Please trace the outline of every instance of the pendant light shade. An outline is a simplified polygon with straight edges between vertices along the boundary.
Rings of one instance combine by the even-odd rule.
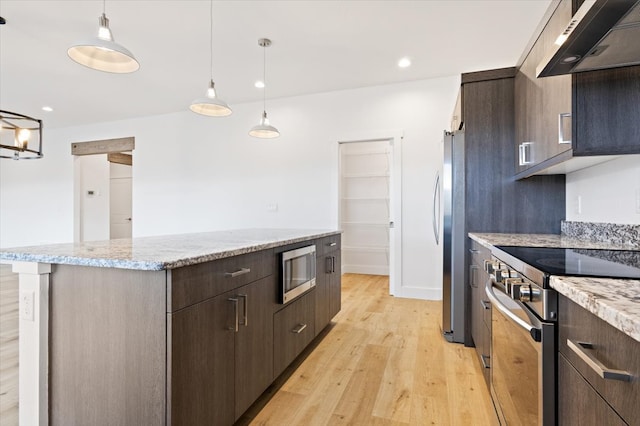
[[[138,70],[140,65],[132,53],[127,49],[114,41],[113,35],[109,27],[109,21],[104,12],[99,18],[99,27],[97,37],[78,42],[69,48],[67,52],[69,57],[76,62],[90,68],[101,71],[115,73],[130,73]]]
[[[254,137],[267,139],[270,138],[275,138],[280,135],[279,131],[273,126],[270,125],[268,120],[266,111],[263,111],[263,115],[259,124],[251,128],[249,135]]]
[[[232,111],[226,102],[217,97],[215,86],[213,79],[213,1],[211,0],[210,3],[210,82],[205,97],[199,98],[193,101],[190,106],[190,110],[196,113],[207,116],[220,117],[231,115]]]
[[[258,40],[259,46],[263,47],[263,80],[264,84],[263,93],[263,113],[259,124],[251,128],[249,135],[254,137],[268,139],[280,136],[279,130],[270,124],[267,117],[266,106],[266,86],[267,88],[266,79],[266,48],[271,45],[271,40],[264,38]]]

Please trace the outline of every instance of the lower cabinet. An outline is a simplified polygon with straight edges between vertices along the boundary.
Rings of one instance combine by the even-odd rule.
[[[276,279],[273,275],[168,315],[171,336],[169,400],[171,409],[169,423],[175,425],[194,424],[208,424],[213,418],[220,424],[232,424],[255,400],[273,380],[273,309],[270,301],[274,298]]]
[[[564,296],[560,296],[558,302],[558,346],[559,350],[558,361],[558,424],[563,425],[598,425],[639,424],[640,414],[640,343]]]
[[[276,377],[281,374],[292,361],[299,355],[315,336],[315,305],[316,301],[315,296],[315,290],[311,290],[297,299],[291,302],[283,309],[274,314],[273,320],[274,328],[273,363],[274,376]]]
[[[491,336],[491,306],[485,294],[485,288],[486,282],[489,278],[484,268],[484,260],[490,260],[490,251],[475,241],[470,240],[470,256],[468,281],[471,292],[471,315],[470,324],[472,337],[487,386],[490,387],[490,358]]]
[[[316,313],[315,322],[315,334],[317,335],[329,324],[331,320],[341,309],[341,257],[340,242],[339,238],[330,237],[323,240],[319,243],[320,248],[318,251],[316,269],[316,302],[315,309]]]

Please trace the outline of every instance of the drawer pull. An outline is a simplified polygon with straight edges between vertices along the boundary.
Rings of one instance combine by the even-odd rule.
[[[594,345],[590,343],[580,342],[575,342],[567,338],[567,346],[577,355],[592,369],[601,377],[605,379],[624,381],[631,381],[631,375],[626,371],[612,369],[608,368],[590,353],[586,351],[594,350]]]
[[[336,242],[333,242],[325,244],[330,247],[333,247],[337,245],[337,243]]]
[[[475,254],[479,253],[479,250],[475,249],[469,249],[469,251],[471,254]]]
[[[305,329],[307,328],[307,324],[299,324],[299,325],[295,327],[292,331],[292,333],[299,334]]]
[[[480,304],[482,305],[483,309],[488,310],[490,310],[491,309],[490,302],[485,300],[480,300]]]
[[[233,278],[235,277],[249,273],[252,270],[249,268],[241,268],[240,270],[233,272],[225,272],[224,276]]]
[[[489,361],[490,357],[486,355],[481,355],[481,362],[483,366],[483,368],[488,369],[490,368],[490,364]]]

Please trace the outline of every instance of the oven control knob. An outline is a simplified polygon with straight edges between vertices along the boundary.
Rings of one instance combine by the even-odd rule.
[[[508,277],[510,278],[505,278],[504,282],[505,288],[507,293],[510,294],[513,299],[519,299],[519,290],[524,282],[522,278],[518,277]]]
[[[501,267],[500,263],[496,261],[485,260],[484,262],[484,266],[485,270],[488,274],[492,274]]]
[[[541,294],[540,290],[529,285],[520,287],[520,300],[524,302],[538,302],[541,298]]]

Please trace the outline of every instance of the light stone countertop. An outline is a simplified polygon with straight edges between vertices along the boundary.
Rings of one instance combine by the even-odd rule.
[[[91,242],[58,244],[0,249],[0,261],[9,261],[32,262],[141,270],[163,270],[176,268],[309,240],[342,233],[342,231],[293,229],[245,229],[236,230],[110,240]]]
[[[611,279],[603,278],[550,276],[550,286],[563,295],[624,333],[640,342],[640,280]],[[640,248],[600,242],[586,241],[555,234],[511,234],[469,233],[469,237],[486,247],[490,249],[494,246],[501,246],[557,247],[564,248],[619,250],[640,250]]]

